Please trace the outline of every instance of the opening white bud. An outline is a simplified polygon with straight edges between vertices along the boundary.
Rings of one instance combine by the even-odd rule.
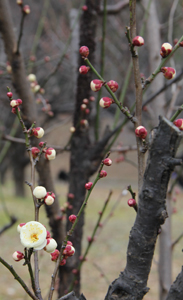
[[[37,186],[33,191],[33,195],[38,199],[42,199],[46,196],[47,192],[45,188],[46,187],[41,186]]]

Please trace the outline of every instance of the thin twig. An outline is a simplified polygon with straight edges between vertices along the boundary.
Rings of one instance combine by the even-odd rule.
[[[32,299],[37,300],[41,300],[35,296],[34,296],[25,283],[19,276],[11,265],[9,265],[1,256],[0,258],[0,262],[11,272],[14,277],[20,284],[26,292]]]
[[[23,37],[23,30],[24,20],[26,16],[26,14],[23,10],[22,8],[22,13],[20,27],[19,35],[17,43],[17,47],[16,52],[18,55],[20,46],[22,35]]]
[[[4,226],[0,229],[0,235],[4,233],[7,229],[11,228],[17,221],[17,218],[13,216],[10,216],[10,222]]]

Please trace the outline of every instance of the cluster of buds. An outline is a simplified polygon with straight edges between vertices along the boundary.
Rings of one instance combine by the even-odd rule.
[[[20,99],[14,100],[14,99],[10,101],[10,105],[12,108],[13,109],[17,108],[18,106],[22,104],[22,100]]]
[[[172,45],[168,43],[163,43],[165,44],[162,44],[160,52],[160,55],[164,58],[168,56],[172,51]]]
[[[144,45],[144,40],[141,36],[137,36],[135,37],[134,37],[132,41],[132,45],[135,46],[139,47]]]
[[[42,150],[42,151],[45,155],[45,157],[47,160],[51,160],[55,159],[56,155],[56,152],[54,148],[50,147],[49,148],[45,147]],[[38,156],[40,152],[40,150],[36,147],[32,147],[31,150],[33,158],[36,159]],[[42,148],[44,144],[44,142],[40,142],[39,145]]]
[[[41,91],[41,86],[38,84],[37,79],[35,74],[29,74],[27,77],[28,81],[30,82],[30,86],[33,93],[35,93],[35,94]]]
[[[30,9],[29,5],[24,5],[23,10],[24,13],[26,14],[30,14]]]
[[[81,105],[81,107],[80,107],[82,112],[86,115],[88,115],[90,113],[90,109],[88,108],[89,102],[89,101],[86,97],[85,99],[84,97],[83,102]],[[83,125],[86,127],[88,127],[88,124],[80,124]]]
[[[55,194],[52,192],[47,192],[45,188],[46,187],[40,186],[38,186],[34,188],[33,193],[33,194],[36,198],[37,199],[42,200],[43,198],[44,203],[47,205],[52,205],[54,202],[55,198]]]
[[[67,210],[72,210],[73,209],[73,205],[68,202],[65,202],[61,208],[60,209],[62,213],[66,213]]]
[[[100,99],[99,104],[102,108],[106,108],[110,107],[113,102],[114,104],[114,100],[108,97],[104,97]]]
[[[63,251],[63,258],[60,263],[61,267],[62,266],[66,264],[66,259],[74,255],[75,251],[75,249],[72,244],[72,242],[68,241],[67,240],[67,244],[64,250]]]
[[[174,78],[176,74],[176,70],[174,68],[170,67],[163,67],[162,66],[161,71],[163,74],[165,78],[169,80]]]
[[[147,135],[147,131],[145,127],[143,126],[138,126],[135,131],[136,136],[140,138],[141,139],[145,139]]]
[[[181,130],[183,130],[183,119],[178,119],[173,122],[175,126],[176,126]]]
[[[80,48],[79,52],[83,58],[87,58],[89,54],[89,48],[87,46],[84,46],[80,47]]]

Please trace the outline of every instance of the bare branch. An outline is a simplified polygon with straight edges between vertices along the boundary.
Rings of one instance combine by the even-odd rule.
[[[129,3],[129,0],[122,0],[124,1],[119,1],[118,3],[111,5],[107,5],[107,14],[115,14],[119,13],[122,9],[127,7]],[[100,8],[99,14],[102,15],[104,10],[104,8],[102,5]]]

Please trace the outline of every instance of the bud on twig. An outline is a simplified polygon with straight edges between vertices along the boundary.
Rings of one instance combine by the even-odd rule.
[[[138,126],[135,131],[136,136],[142,139],[145,139],[147,135],[147,131],[145,127],[143,126]]]
[[[172,45],[168,43],[163,43],[165,44],[162,44],[160,52],[160,55],[164,58],[168,56],[172,51]]]
[[[102,108],[106,108],[111,107],[109,106],[113,103],[113,99],[112,99],[108,97],[104,97],[100,99],[99,104]]]
[[[163,67],[162,66],[161,71],[164,75],[165,78],[169,80],[174,78],[176,74],[176,70],[174,68],[168,67]]]
[[[89,54],[89,48],[87,46],[83,46],[79,48],[81,49],[79,51],[82,57],[87,58]]]
[[[139,47],[143,45],[144,45],[144,40],[141,36],[137,36],[133,38],[132,42],[133,46],[135,46]]]
[[[183,130],[183,119],[178,119],[174,121],[173,124],[179,128],[181,130]]]

